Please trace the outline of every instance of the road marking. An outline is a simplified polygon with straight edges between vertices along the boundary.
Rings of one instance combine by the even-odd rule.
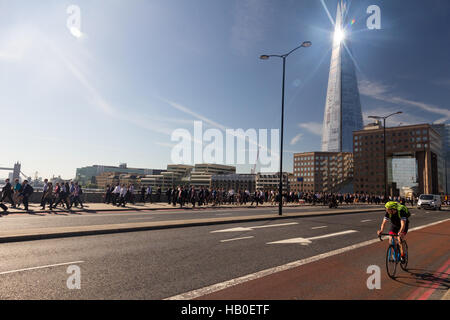
[[[368,220],[363,220],[360,222],[369,222],[373,220],[370,219],[366,219]]]
[[[163,299],[165,300],[188,300],[193,299],[222,290],[253,280],[268,276],[272,274],[291,269],[336,255],[363,247],[379,242],[379,238],[370,240],[346,247],[321,254],[308,258],[296,261],[279,266],[267,269],[223,282],[177,295]],[[418,230],[431,226],[449,221],[450,219],[447,219],[411,229],[408,231],[410,232]]]
[[[143,220],[152,219],[156,217],[142,217],[140,218],[130,218],[127,220]]]
[[[0,272],[0,275],[15,273],[24,271],[28,271],[33,270],[47,268],[65,265],[69,265],[76,264],[84,263],[84,261],[76,261],[72,262],[62,263],[57,264],[42,266],[27,268],[15,270]]]
[[[263,228],[276,227],[291,225],[295,225],[299,223],[295,222],[291,222],[293,223],[276,224],[270,225],[257,226],[251,227],[239,227],[226,229],[211,231],[210,233],[229,232],[236,232],[251,231],[255,229]]]
[[[327,228],[327,226],[319,226],[317,227],[312,227],[311,230],[319,229],[323,228]]]
[[[312,243],[312,240],[322,239],[325,238],[338,236],[357,232],[359,232],[355,230],[347,230],[345,231],[319,236],[307,238],[300,238],[302,237],[289,239],[266,243],[269,244],[295,244],[308,245]]]
[[[231,241],[240,240],[254,238],[254,236],[249,236],[245,237],[235,238],[232,239],[220,240],[220,242],[227,242]]]
[[[430,289],[426,290],[427,289],[420,288],[416,289],[410,296],[408,296],[407,300],[427,300],[436,290],[439,286],[440,284],[441,283],[437,282],[431,285]],[[448,268],[450,265],[450,260],[447,260],[441,268],[435,272],[433,276],[439,279],[446,280],[443,278],[447,278],[447,274],[446,272]]]
[[[216,216],[223,216],[228,215],[232,215],[232,213],[222,213],[220,214],[216,214]]]

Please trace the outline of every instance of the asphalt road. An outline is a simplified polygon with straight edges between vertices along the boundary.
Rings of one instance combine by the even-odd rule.
[[[376,238],[375,233],[381,223],[382,213],[361,213],[346,215],[296,218],[276,221],[243,223],[147,231],[95,236],[91,236],[1,244],[0,257],[0,299],[164,299],[271,268],[318,255]],[[438,268],[442,261],[450,258],[448,228],[439,234],[435,234],[429,250],[439,249],[439,257],[431,257],[423,253],[410,267],[418,266],[429,272]],[[411,228],[450,218],[450,211],[426,211],[412,210]],[[67,289],[68,276],[67,268],[71,265],[79,266],[81,273],[81,289]],[[352,264],[352,258],[342,254],[343,264],[327,265],[323,259],[320,272],[336,272],[345,273],[347,267]],[[336,289],[328,295],[336,298],[367,298],[358,289],[351,295],[352,286],[350,282],[341,293]],[[327,298],[329,288],[319,286],[314,293],[290,297],[306,299],[316,297]],[[370,255],[381,261],[384,257],[386,245],[385,241],[370,251]],[[272,243],[300,237],[309,240],[308,244],[290,243]],[[353,265],[351,272],[366,272],[367,262]],[[448,286],[448,282],[443,282],[431,298],[438,298]],[[417,288],[405,285],[412,291]],[[404,297],[393,294],[391,298]],[[409,250],[414,253],[414,244]]]
[[[163,221],[186,220],[204,218],[237,217],[256,215],[262,215],[273,216],[278,213],[278,207],[268,207],[250,208],[245,207],[241,208],[191,209],[182,210],[178,209],[172,210],[153,210],[131,211],[92,212],[74,213],[67,212],[59,213],[23,214],[13,214],[5,215],[0,218],[0,231],[21,230],[36,228],[42,228],[84,226],[130,223],[137,222],[154,222]],[[324,206],[286,207],[282,210],[287,213],[294,212],[311,212],[326,211],[328,208]],[[359,205],[345,205],[340,207],[336,210],[347,209],[354,209],[377,208],[381,206]]]

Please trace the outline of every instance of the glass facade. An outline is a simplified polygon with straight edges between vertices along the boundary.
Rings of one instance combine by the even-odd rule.
[[[325,109],[323,125],[322,151],[327,152],[353,152],[353,131],[361,130],[363,126],[361,106],[356,74],[349,41],[340,37],[335,37],[333,44]],[[346,20],[347,14],[346,2],[342,1],[338,4],[335,31],[336,34],[342,32],[348,24]]]
[[[405,192],[408,190],[417,190],[418,186],[418,167],[417,160],[413,157],[395,157],[387,159],[387,165],[388,185],[392,185],[392,183],[395,183],[400,195],[401,196],[405,196]]]

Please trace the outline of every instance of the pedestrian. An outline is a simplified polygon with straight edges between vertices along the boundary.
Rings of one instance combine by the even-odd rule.
[[[44,211],[45,206],[44,201],[45,195],[48,190],[49,186],[48,187],[49,183],[48,185],[48,179],[46,179],[44,180],[44,184],[41,200],[41,206]]]
[[[151,205],[152,203],[152,187],[150,186],[148,186],[146,192],[146,201],[147,199],[150,200]]]
[[[146,189],[145,191],[145,186],[142,185],[140,192],[140,202],[143,202],[145,205],[145,195]]]
[[[13,195],[14,205],[11,207],[14,208],[19,207],[21,202],[21,199],[20,194],[22,190],[22,184],[20,183],[18,178],[16,178],[14,182],[14,197]]]
[[[49,204],[49,208],[51,212],[52,211],[53,201],[54,203],[53,192],[53,187],[51,182],[50,182],[48,183],[47,184],[47,188],[45,192],[43,193],[41,201],[42,210],[45,210],[45,207],[47,203]]]
[[[126,203],[126,199],[128,191],[128,190],[125,185],[126,184],[122,184],[121,189],[120,187],[119,201],[117,205],[118,207],[120,206],[125,207]]]
[[[6,179],[5,182],[6,183],[2,190],[2,195],[0,201],[1,202],[2,202],[6,199],[9,199],[10,202],[12,207],[16,206],[15,205],[13,198],[13,191],[12,186],[9,179]]]
[[[21,193],[18,195],[22,197],[22,201],[24,205],[25,209],[25,211],[29,211],[29,198],[33,192],[34,191],[32,187],[29,185],[27,180],[24,180]]]
[[[115,188],[114,189],[112,193],[112,204],[115,206],[120,198],[121,188],[119,183],[117,183]]]

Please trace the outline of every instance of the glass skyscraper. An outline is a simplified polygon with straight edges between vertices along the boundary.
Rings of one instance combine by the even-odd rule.
[[[353,152],[353,131],[361,130],[363,127],[362,112],[354,62],[352,56],[348,34],[346,39],[345,28],[348,24],[347,7],[345,1],[339,1],[337,9],[333,45],[325,109],[323,125],[322,147],[322,151],[327,152]]]

